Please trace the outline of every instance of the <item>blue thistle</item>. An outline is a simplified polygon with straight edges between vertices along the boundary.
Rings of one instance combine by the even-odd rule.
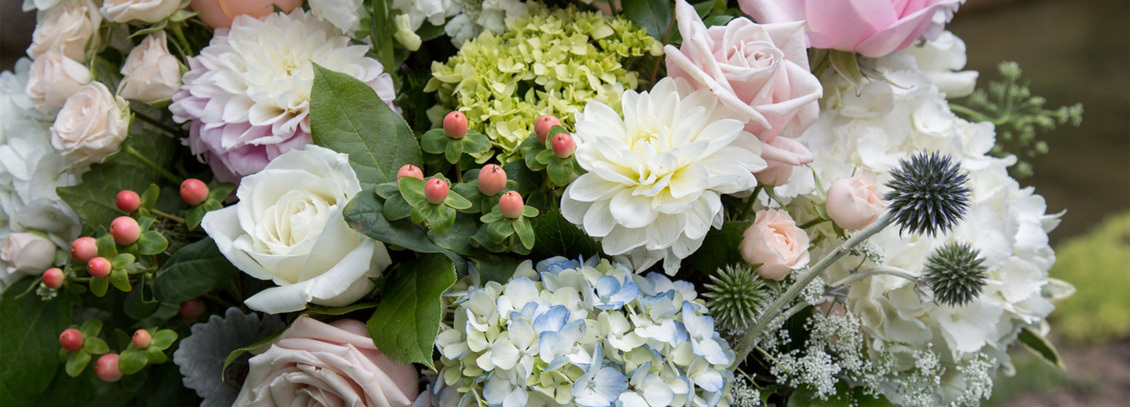
[[[888,208],[900,227],[900,233],[907,230],[917,234],[929,234],[934,237],[937,233],[944,233],[962,220],[969,205],[969,189],[964,185],[969,179],[968,172],[962,169],[959,163],[952,160],[949,156],[936,153],[916,152],[908,159],[900,160],[898,167],[891,172],[893,178],[885,185],[892,190],[883,197],[890,203]]]
[[[724,268],[718,270],[717,275],[710,276],[711,283],[704,284],[707,290],[703,295],[707,300],[706,304],[711,314],[714,318],[719,331],[732,334],[743,334],[753,325],[760,310],[765,304],[769,289],[751,267],[742,265],[728,265]]]
[[[961,306],[977,298],[985,285],[987,267],[983,263],[979,250],[972,248],[969,244],[950,241],[938,248],[927,258],[922,280],[933,291],[936,302],[951,306]]]

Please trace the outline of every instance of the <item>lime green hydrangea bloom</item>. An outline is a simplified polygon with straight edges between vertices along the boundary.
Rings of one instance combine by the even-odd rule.
[[[445,63],[433,62],[433,75],[424,91],[438,92],[439,104],[428,113],[436,120],[448,111],[457,109],[465,113],[471,128],[486,134],[498,149],[500,162],[514,161],[516,147],[533,132],[534,120],[544,114],[554,114],[569,128],[572,124],[573,114],[582,110],[588,101],[599,101],[619,110],[622,93],[627,89],[637,89],[640,84],[639,74],[628,67],[637,57],[662,55],[662,44],[647,35],[646,31],[626,19],[606,17],[599,13],[565,9],[549,10],[537,3],[529,3],[529,15],[507,21],[507,31],[500,35],[487,32],[465,43],[460,52]]]

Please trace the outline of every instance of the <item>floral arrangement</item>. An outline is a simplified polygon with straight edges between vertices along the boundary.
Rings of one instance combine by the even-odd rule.
[[[858,0],[817,5],[785,0],[462,1],[449,0],[24,0],[39,19],[26,58],[0,77],[0,394],[1,405],[314,405],[451,407],[540,405],[597,407],[858,405],[973,406],[991,396],[995,376],[1012,372],[1009,350],[1019,346],[1061,366],[1045,319],[1074,288],[1047,275],[1056,258],[1047,237],[1063,213],[1050,214],[1043,198],[1017,180],[1034,172],[1024,159],[1047,151],[1038,131],[1081,122],[1080,105],[1052,109],[1028,90],[1015,63],[1001,64],[1001,80],[978,88],[978,72],[964,71],[966,43],[944,29],[963,1]]]

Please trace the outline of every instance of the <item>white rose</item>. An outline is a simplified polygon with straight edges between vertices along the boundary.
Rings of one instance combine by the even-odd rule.
[[[24,12],[35,10],[46,10],[54,7],[63,0],[23,0],[22,8]]]
[[[274,159],[260,172],[243,178],[237,192],[238,204],[208,213],[200,224],[215,241],[219,249],[231,263],[254,278],[274,281],[279,287],[266,289],[244,301],[250,308],[272,314],[302,310],[308,302],[330,306],[343,306],[358,300],[375,287],[369,278],[378,276],[391,262],[384,245],[351,229],[343,218],[343,208],[362,189],[346,155],[309,144],[304,150],[293,150]]]
[[[5,273],[23,273],[33,275],[39,275],[53,264],[56,250],[56,245],[48,239],[32,233],[21,232],[10,234],[4,239],[0,248],[0,258],[9,264]]]
[[[173,14],[180,6],[181,0],[105,0],[100,10],[107,20],[114,22],[122,23],[134,20],[138,20],[150,23],[154,23],[163,20]]]
[[[181,82],[181,66],[176,57],[168,51],[166,33],[162,31],[150,35],[131,51],[120,71],[124,77],[119,93],[122,97],[139,100],[148,103],[171,99],[172,95],[179,90]]]
[[[92,80],[91,71],[84,65],[58,52],[47,52],[34,61],[31,67],[31,74],[26,89],[28,95],[38,108],[46,110],[60,108],[70,96],[74,94],[79,88]]]
[[[100,161],[110,154],[116,152],[128,134],[130,112],[127,100],[113,95],[106,86],[99,82],[92,82],[83,86],[67,100],[51,128],[51,144],[59,153],[71,163],[70,168],[78,168]]]
[[[97,48],[99,41],[99,28],[103,17],[98,13],[98,9],[91,0],[78,0],[64,3],[47,11],[45,17],[39,21],[33,34],[33,42],[27,50],[28,55],[34,59],[45,53],[62,48],[62,53],[69,58],[79,61],[89,60],[86,56],[89,43],[91,49]]]
[[[950,98],[958,98],[970,95],[974,90],[978,76],[978,71],[960,71],[965,67],[967,60],[965,43],[958,37],[946,30],[936,39],[917,46],[908,47],[903,52],[914,56],[918,67],[926,77]]]

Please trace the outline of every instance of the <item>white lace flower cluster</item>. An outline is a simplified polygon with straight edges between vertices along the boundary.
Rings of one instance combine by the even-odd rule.
[[[453,327],[442,330],[436,342],[443,365],[435,384],[417,400],[417,406],[472,406],[577,405],[587,407],[622,406],[626,407],[697,406],[729,405],[728,391],[734,376],[727,368],[735,356],[726,341],[714,330],[714,323],[690,282],[672,281],[660,273],[638,276],[625,266],[594,258],[584,262],[557,257],[538,262],[536,271],[529,260],[518,267],[514,277],[506,286],[493,282],[465,294],[457,303]]]
[[[898,228],[888,228],[869,240],[880,255],[865,260],[860,269],[892,267],[920,276],[927,257],[936,248],[949,241],[967,242],[980,251],[988,270],[986,287],[979,298],[961,307],[942,306],[918,294],[915,283],[899,277],[881,275],[853,283],[847,298],[849,311],[859,317],[873,354],[892,351],[901,363],[895,369],[908,371],[914,367],[914,352],[932,348],[948,366],[942,385],[957,389],[930,403],[946,403],[962,398],[967,389],[967,370],[956,368],[985,355],[1000,364],[1008,361],[1007,348],[1022,327],[1038,327],[1054,307],[1050,299],[1048,271],[1055,259],[1046,234],[1058,224],[1058,215],[1047,215],[1045,201],[1030,188],[1023,188],[1007,174],[1007,167],[1015,163],[1015,157],[997,158],[987,155],[996,140],[991,123],[970,123],[951,113],[944,95],[916,65],[913,56],[901,52],[877,60],[877,69],[891,81],[872,81],[858,94],[846,81],[827,75],[820,118],[800,139],[817,157],[807,170],[797,170],[788,184],[776,189],[779,196],[800,197],[789,205],[801,213],[814,202],[821,202],[829,184],[864,169],[876,173],[881,185],[889,179],[888,170],[915,151],[925,150],[953,156],[970,173],[971,205],[963,222],[950,232],[936,237],[899,234]],[[813,248],[813,256],[818,258],[840,243],[836,238],[818,239],[816,235],[833,236],[830,225],[809,232],[822,243]],[[829,281],[838,281],[860,262],[843,260],[829,270]],[[896,401],[901,397],[891,388],[888,397]]]

